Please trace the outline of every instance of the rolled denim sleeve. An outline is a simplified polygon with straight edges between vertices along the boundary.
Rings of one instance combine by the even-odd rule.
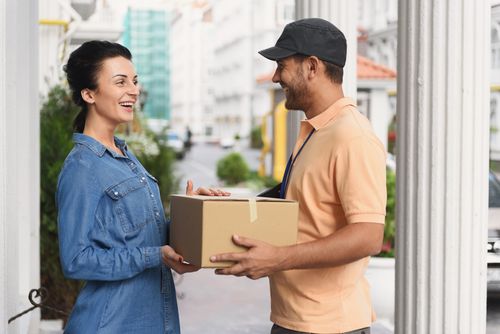
[[[72,159],[65,164],[59,178],[56,198],[58,205],[58,228],[61,265],[65,276],[72,279],[109,281],[126,279],[135,276],[146,269],[159,266],[161,262],[160,247],[126,247],[126,242],[121,248],[106,242],[106,232],[99,220],[96,213],[104,192],[97,179],[90,162],[80,159]],[[101,236],[96,240],[93,235]]]

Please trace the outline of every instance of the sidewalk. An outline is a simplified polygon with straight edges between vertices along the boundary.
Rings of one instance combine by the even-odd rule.
[[[264,334],[269,334],[272,325],[269,319],[270,310],[269,293],[269,286],[267,278],[252,280],[245,277],[217,276],[212,269],[203,269],[195,273],[183,275],[180,282],[177,286],[177,292],[182,297],[178,299],[182,334],[235,334],[239,333]],[[372,326],[372,334],[390,334],[394,332],[379,322]]]

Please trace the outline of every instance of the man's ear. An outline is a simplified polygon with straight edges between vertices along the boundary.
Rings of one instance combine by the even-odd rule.
[[[319,74],[320,60],[315,56],[311,56],[306,59],[306,62],[308,77],[310,79],[314,77]]]
[[[95,102],[94,93],[93,91],[87,88],[83,89],[82,88],[81,93],[82,99],[87,103],[92,104]]]

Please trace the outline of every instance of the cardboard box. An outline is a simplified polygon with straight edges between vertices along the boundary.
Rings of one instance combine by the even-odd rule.
[[[236,234],[242,236],[261,240],[277,246],[296,244],[297,235],[298,203],[294,201],[270,198],[245,198],[225,197],[172,195],[171,200],[171,210],[170,245],[188,262],[204,268],[218,268],[231,266],[232,262],[210,263],[210,256],[221,253],[246,251],[232,242],[232,235]]]

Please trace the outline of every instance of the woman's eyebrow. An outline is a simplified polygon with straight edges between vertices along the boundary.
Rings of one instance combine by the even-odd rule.
[[[112,76],[112,78],[117,77],[122,77],[127,78],[128,76],[124,74],[116,74]],[[139,76],[137,75],[136,75],[132,78],[135,79]]]

